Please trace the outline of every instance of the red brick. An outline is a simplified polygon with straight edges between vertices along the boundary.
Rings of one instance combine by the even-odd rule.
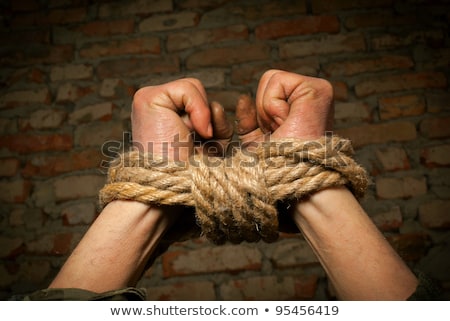
[[[400,147],[380,147],[375,152],[377,159],[381,165],[381,169],[384,171],[391,171],[406,170],[410,168],[410,164],[409,159],[404,149]]]
[[[267,22],[260,25],[255,28],[255,34],[258,39],[275,39],[289,36],[313,34],[318,33],[335,33],[339,32],[340,26],[339,21],[336,16],[307,16],[295,19],[286,19]]]
[[[0,143],[0,148],[7,148],[11,151],[22,153],[27,153],[47,151],[66,151],[71,149],[73,145],[72,137],[68,135],[64,134],[42,134],[38,135],[26,134],[18,134],[12,135],[4,136]]]
[[[429,239],[427,235],[422,233],[410,233],[408,234],[391,235],[386,237],[389,242],[400,256],[406,261],[416,261],[422,258],[426,253],[429,246]]]
[[[238,280],[233,280],[221,285],[220,289],[220,293],[223,300],[246,301],[252,300],[256,301],[287,300],[299,300],[312,299],[314,296],[317,288],[318,278],[316,275],[300,275],[298,276],[286,276],[282,277],[272,276],[261,276]]]
[[[70,65],[58,66],[53,66],[50,73],[50,77],[51,81],[69,80],[76,79],[91,79],[93,75],[93,67],[89,65],[85,64],[68,64]]]
[[[187,72],[180,74],[162,75],[149,77],[144,81],[140,85],[140,87],[160,85],[161,84],[166,83],[182,78],[195,78],[199,80],[202,84],[205,89],[214,88],[221,88],[225,87],[225,69],[205,69],[202,70]]]
[[[26,243],[28,253],[38,255],[63,255],[67,254],[71,251],[72,247],[73,233],[59,233],[57,234],[47,234]]]
[[[371,218],[374,223],[381,231],[386,232],[398,230],[402,226],[403,222],[402,214],[400,208],[396,206],[386,212],[379,212],[371,216]]]
[[[65,207],[61,210],[61,214],[64,225],[70,226],[79,225],[90,225],[94,220],[96,216],[96,207],[94,203],[90,202],[85,202],[83,203],[78,203],[69,205]]]
[[[289,58],[305,56],[325,55],[332,54],[365,51],[366,47],[365,40],[363,34],[357,33],[347,33],[349,34],[327,35],[322,36],[309,40],[295,41],[279,44],[279,54],[281,58]]]
[[[31,186],[30,182],[22,179],[16,179],[18,180],[8,181],[0,180],[0,201],[7,203],[22,203],[26,201],[30,193]]]
[[[94,21],[86,23],[77,27],[75,30],[82,33],[87,36],[96,37],[103,37],[122,34],[129,34],[134,32],[134,19],[121,19],[123,20],[103,21]]]
[[[25,262],[20,266],[20,272],[22,280],[24,280],[28,283],[31,283],[39,286],[40,285],[46,282],[48,277],[51,272],[51,266],[50,262],[41,260],[35,260],[31,261]]]
[[[15,209],[10,212],[8,220],[8,223],[10,227],[15,227],[24,226],[25,224],[24,215],[25,217],[25,209],[21,208],[22,209]]]
[[[17,107],[25,105],[36,104],[46,104],[50,103],[51,98],[49,89],[46,87],[41,87],[43,88],[27,90],[14,91],[3,94],[0,98],[0,108],[6,108]]]
[[[342,0],[336,1],[320,0],[316,0],[312,2],[313,13],[316,13],[334,11],[365,8],[390,7],[392,3],[392,0],[361,0],[357,1],[351,0]]]
[[[253,82],[258,83],[264,72],[270,69],[275,69],[286,70],[304,75],[312,76],[316,76],[320,68],[319,61],[316,57],[307,57],[309,58],[297,59],[289,59],[281,61],[275,61],[245,64],[237,66],[233,66],[231,72],[231,80],[232,84],[241,85],[247,85]]]
[[[68,62],[73,60],[74,53],[72,45],[40,45],[28,48],[28,50],[16,49],[8,53],[0,58],[0,65],[9,65],[16,66],[29,65],[50,64],[54,64]]]
[[[392,49],[404,47],[412,45],[434,43],[443,43],[444,36],[441,30],[421,30],[419,31],[414,31],[407,34],[390,34],[378,35],[374,36],[371,40],[371,47],[375,50],[379,50]]]
[[[2,262],[0,265],[0,287],[5,288],[9,287],[10,286],[16,282],[21,277],[20,273],[17,272],[18,268],[16,268],[17,264],[11,264],[11,262]],[[11,296],[9,295],[3,299],[7,299]],[[13,268],[10,267],[13,266]]]
[[[100,103],[86,106],[77,109],[72,112],[69,116],[69,124],[77,124],[91,122],[97,120],[101,120],[106,121],[111,119],[113,110],[115,107],[113,103],[109,102]]]
[[[0,118],[0,134],[3,140],[4,135],[15,133],[17,132],[17,120],[15,119]],[[1,141],[0,143],[1,145]]]
[[[12,32],[2,32],[0,35],[0,40],[3,45],[16,45],[19,39],[25,44],[36,43],[49,44],[51,39],[51,33],[50,29],[31,29],[29,30],[19,30]]]
[[[416,57],[416,68],[424,70],[446,70],[448,67],[450,59],[450,48],[438,48],[445,45],[439,44],[429,44],[424,51],[428,51],[425,53],[417,54]]]
[[[436,229],[450,229],[450,214],[449,210],[450,206],[450,200],[434,200],[427,203],[420,205],[419,210],[419,220],[423,226],[427,228]]]
[[[83,21],[87,16],[87,8],[80,7],[82,8],[76,8],[54,9],[46,11],[41,11],[29,13],[18,15],[13,18],[11,23],[13,27],[27,27],[31,26],[52,25],[74,23]]]
[[[376,193],[379,198],[384,199],[407,199],[418,196],[427,194],[427,186],[426,177],[378,177],[376,180]]]
[[[252,270],[260,270],[262,263],[262,256],[258,249],[252,247],[248,247],[240,245],[225,245],[218,247],[209,247],[197,249],[189,251],[175,251],[165,253],[162,258],[163,270],[163,274],[165,278],[184,275],[191,275],[218,272],[234,272]]]
[[[172,1],[164,0],[154,0],[150,2],[143,0],[139,0],[131,2],[110,2],[102,3],[99,7],[99,11],[98,15],[102,18],[114,16],[139,15],[143,15],[152,13],[163,12],[169,12],[173,10],[173,5]]]
[[[304,14],[307,12],[306,7],[305,0],[285,1],[282,3],[273,0],[268,2],[258,2],[254,5],[243,6],[240,8],[243,12],[243,16],[245,17],[245,20],[253,20],[272,19],[275,17],[286,16],[290,16],[300,14]]]
[[[371,118],[370,109],[367,103],[363,102],[339,102],[335,104],[335,112],[334,117],[336,121],[345,122],[349,122],[353,121],[362,122],[367,121]]]
[[[177,2],[177,6],[184,9],[209,8],[215,8],[220,6],[224,4],[228,0],[182,0]]]
[[[196,26],[198,24],[200,17],[198,13],[194,12],[185,11],[185,12],[166,14],[155,15],[141,21],[139,25],[139,31],[143,33],[149,32],[162,31],[177,29],[187,28]]]
[[[46,78],[46,73],[44,73],[41,69],[32,67],[33,68],[21,68],[14,71],[8,78],[7,82],[11,85],[21,82],[26,82],[37,83],[41,84],[47,81]]]
[[[13,158],[3,158],[1,159],[0,160],[0,177],[10,177],[15,176],[20,166],[20,162],[19,159]]]
[[[85,6],[88,5],[90,0],[62,0],[64,1],[58,0],[48,0],[47,3],[47,7],[50,8],[62,8]],[[104,2],[104,0],[100,0],[99,2]]]
[[[102,146],[105,143],[111,141],[117,141],[122,142],[123,134],[123,124],[120,122],[104,122],[100,123],[96,122],[85,124],[77,126],[75,133],[75,141],[77,146],[87,147],[91,146],[98,147]]]
[[[376,27],[381,27],[384,29],[395,26],[406,25],[415,25],[417,19],[415,15],[402,15],[394,14],[388,11],[378,12],[377,13],[371,12],[362,13],[350,16],[345,19],[345,26],[351,30],[356,29]]]
[[[53,240],[53,247],[51,253],[55,255],[61,255],[69,253],[72,248],[72,244],[73,234],[69,233],[59,233],[61,234],[56,234]]]
[[[53,188],[56,202],[80,199],[85,198],[96,197],[99,191],[103,186],[105,184],[106,180],[104,176],[96,175],[75,175],[71,176],[68,176],[56,179],[53,183]]]
[[[167,42],[167,51],[175,51],[192,48],[206,44],[211,44],[235,40],[243,40],[248,38],[248,26],[241,24],[237,25],[234,25],[217,28],[213,28],[204,30],[196,30],[185,32],[172,33],[168,35]]]
[[[432,138],[444,138],[450,136],[450,117],[435,117],[431,118],[427,118],[421,121],[420,126],[420,131],[425,137]]]
[[[306,266],[320,264],[316,256],[307,242],[303,240],[293,239],[287,239],[289,240],[280,241],[274,244],[273,252],[268,255],[269,259],[271,260],[275,267],[280,268],[286,268]]]
[[[10,237],[0,236],[0,258],[11,258],[16,256],[22,253],[24,249],[24,243],[23,239],[17,237],[13,238]]]
[[[85,58],[92,58],[114,56],[124,55],[131,54],[160,54],[160,43],[159,38],[155,37],[146,37],[144,38],[140,38],[120,40],[111,40],[107,42],[101,43],[90,43],[82,47],[79,52],[80,57]]]
[[[450,94],[445,91],[444,92],[428,93],[426,94],[427,110],[428,112],[433,113],[437,113],[442,112],[448,110],[450,110]]]
[[[444,144],[446,145],[441,145],[429,147],[422,150],[421,157],[421,161],[425,166],[429,167],[450,166],[450,144]]]
[[[425,101],[422,96],[416,95],[404,95],[406,96],[383,97],[378,100],[380,111],[379,110],[380,119],[384,120],[403,117],[414,116],[420,115],[424,113],[426,108]]]
[[[50,129],[59,128],[63,123],[66,119],[66,113],[64,110],[52,109],[41,109],[31,113],[30,118],[24,119],[20,119],[19,124],[20,130],[24,131],[31,129],[40,129],[38,130],[46,129]]]
[[[59,86],[57,91],[56,98],[56,102],[61,104],[73,102],[77,101],[82,98],[95,92],[95,88],[91,87],[83,87],[76,85],[72,83],[66,83],[60,86]]]
[[[337,101],[347,101],[348,99],[348,87],[346,83],[341,81],[333,81],[331,82],[333,87],[334,99]]]
[[[22,206],[14,208],[9,214],[8,222],[10,227],[17,227],[22,226],[29,230],[39,230],[43,228],[45,222],[47,221],[48,217],[43,213],[41,209],[35,208],[32,209],[23,204]],[[32,187],[36,188],[37,184]]]
[[[410,57],[397,55],[384,55],[381,57],[359,59],[355,59],[333,62],[325,65],[324,70],[327,76],[347,76],[387,70],[409,69],[413,67],[414,63]]]
[[[147,290],[147,300],[156,301],[211,301],[216,300],[215,290],[214,287],[214,283],[207,281],[201,281],[197,282],[187,282],[164,285],[160,286],[148,287]]]
[[[180,63],[178,57],[174,56],[162,56],[164,57],[152,58],[139,58],[119,59],[100,62],[97,68],[97,73],[100,79],[111,78],[130,78],[142,76],[148,76],[149,74],[160,73],[176,73],[180,71]]]
[[[364,125],[340,129],[335,130],[337,134],[345,138],[349,138],[352,142],[353,146],[356,148],[372,144],[377,144],[391,142],[397,142],[414,140],[416,137],[416,129],[414,124],[410,122],[395,122],[391,123],[387,123]]]
[[[228,66],[233,64],[237,64],[245,62],[264,60],[270,58],[270,48],[267,44],[259,43],[254,43],[229,47],[211,48],[198,51],[192,54],[187,58],[186,63],[187,68],[192,69],[201,67],[218,66]]]
[[[225,90],[221,91],[213,91],[209,90],[207,94],[208,101],[215,101],[220,102],[224,109],[231,114],[234,114],[236,106],[240,96],[242,95],[242,92],[238,91]]]
[[[133,86],[127,84],[120,79],[114,78],[112,79],[105,79],[103,80],[99,90],[99,96],[107,98],[113,98],[127,96],[132,97],[136,90]]]
[[[439,72],[416,72],[412,73],[407,73],[398,75],[378,76],[366,79],[355,85],[355,92],[358,97],[363,97],[375,94],[397,91],[409,90],[423,88],[442,88],[447,86],[447,80],[444,74]]]
[[[21,172],[24,177],[46,177],[55,176],[59,174],[71,172],[79,170],[99,168],[102,160],[102,155],[99,149],[87,149],[80,151],[71,151],[70,153],[66,153],[62,155],[41,155],[31,158]]]

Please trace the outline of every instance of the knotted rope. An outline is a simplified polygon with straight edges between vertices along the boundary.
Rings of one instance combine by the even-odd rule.
[[[177,163],[168,161],[150,154],[143,154],[136,151],[125,153],[112,162],[108,172],[108,182],[100,192],[100,205],[104,206],[114,200],[134,200],[148,204],[169,205],[182,205],[195,207],[197,223],[206,237],[215,243],[220,244],[228,240],[235,243],[246,241],[253,242],[261,239],[267,242],[273,242],[278,236],[278,215],[276,207],[277,201],[301,199],[315,192],[328,187],[346,185],[358,197],[363,195],[368,183],[368,179],[365,170],[352,159],[353,151],[350,141],[334,136],[326,136],[318,140],[310,141],[287,140],[260,143],[255,149],[236,149],[230,158],[211,157],[201,154],[190,157],[189,162]]]

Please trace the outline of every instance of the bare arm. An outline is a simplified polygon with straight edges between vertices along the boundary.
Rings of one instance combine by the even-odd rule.
[[[78,288],[95,292],[104,292],[136,285],[143,272],[149,258],[154,252],[160,240],[180,214],[179,207],[165,207],[149,206],[135,201],[114,201],[107,205],[82,239],[51,284],[49,288]],[[153,87],[146,87],[138,91],[134,97],[132,119],[133,139],[136,146],[143,151],[167,156],[170,160],[186,161],[193,149],[192,132],[195,131],[204,138],[209,138],[213,135],[219,142],[228,140],[232,134],[232,126],[227,122],[223,109],[216,104],[209,108],[206,98],[206,94],[200,82],[194,79],[184,79]],[[176,140],[186,143],[179,148],[170,145]],[[163,146],[169,146],[168,150]]]
[[[82,239],[51,284],[49,288],[79,288],[100,293],[130,286],[135,286],[144,269],[146,263],[164,233],[169,227],[176,216],[172,216],[158,208],[153,208],[141,203],[130,201],[115,201],[107,205]]]
[[[350,192],[345,187],[322,190],[314,194],[307,200],[297,204],[293,214],[294,220],[320,261],[334,287],[339,298],[345,300],[405,300],[414,292],[418,283],[417,279],[379,231]]]
[[[417,279],[379,231],[350,192],[345,187],[322,190],[296,204],[293,213],[294,221],[316,254],[335,288],[340,299],[347,300],[404,300],[414,292],[418,283]],[[235,115],[239,121],[237,130],[243,142],[260,141],[264,134],[271,134],[272,139],[280,139],[288,137],[302,139],[315,139],[332,130],[333,110],[333,94],[331,85],[325,80],[277,70],[269,70],[262,76],[256,97],[256,105],[248,97],[244,97],[239,101]]]

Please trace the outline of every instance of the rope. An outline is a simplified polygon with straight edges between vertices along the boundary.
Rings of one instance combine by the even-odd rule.
[[[191,157],[188,162],[171,162],[151,154],[144,154],[134,151],[122,154],[112,162],[108,172],[108,182],[99,193],[100,203],[102,207],[114,200],[132,200],[155,205],[181,205],[195,207],[197,223],[206,237],[215,243],[220,244],[229,241],[236,243],[244,241],[254,242],[261,239],[267,242],[275,241],[278,236],[278,215],[275,204],[279,201],[298,200],[324,188],[345,185],[358,197],[363,196],[368,184],[368,178],[364,169],[352,159],[353,151],[350,141],[334,136],[325,136],[320,139],[311,141],[287,140],[260,143],[256,148],[235,149],[232,156],[223,158],[199,154]]]

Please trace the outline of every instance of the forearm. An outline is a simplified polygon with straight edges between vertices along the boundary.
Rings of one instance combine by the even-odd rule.
[[[318,192],[305,201],[299,202],[296,206],[293,216],[296,223],[320,260],[340,299],[347,300],[405,300],[415,291],[418,280],[378,230],[353,196],[346,188],[332,188]]]
[[[115,201],[107,205],[82,239],[50,286],[50,288],[79,288],[95,292],[103,292],[136,285],[136,284],[144,269],[146,262],[155,249],[161,237],[171,224],[173,219],[168,211],[157,208],[153,208],[141,203],[130,201]]]

